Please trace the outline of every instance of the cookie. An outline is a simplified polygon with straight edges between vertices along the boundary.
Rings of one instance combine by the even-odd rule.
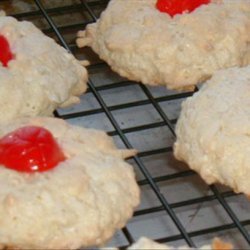
[[[241,192],[250,197],[250,184],[249,180],[250,176],[250,115],[249,111],[250,101],[250,66],[242,68],[233,68],[219,71],[194,95],[183,102],[180,116],[176,126],[176,133],[177,139],[174,145],[174,154],[176,158],[187,163],[189,167],[199,173],[207,184],[220,183],[229,186],[236,192]]]
[[[189,13],[178,14],[172,17],[169,14],[160,12],[156,7],[157,0],[135,0],[131,1],[117,0],[111,0],[106,9],[95,23],[87,25],[86,30],[78,32],[78,36],[77,43],[79,47],[89,46],[105,61],[109,64],[114,71],[131,80],[140,82],[151,85],[164,85],[171,89],[180,89],[189,88],[210,78],[213,73],[219,69],[237,66],[241,66],[249,64],[250,58],[249,42],[250,38],[249,30],[250,26],[250,5],[249,1],[241,0],[234,1],[226,0],[215,0],[208,4],[204,4]]]
[[[73,56],[62,47],[57,44],[54,40],[46,36],[30,22],[24,21],[18,21],[14,18],[0,15],[0,45],[2,50],[0,53],[0,108],[1,114],[0,121],[10,120],[22,116],[52,115],[53,111],[59,107],[65,107],[80,102],[79,96],[86,91],[87,85],[87,70]]]
[[[139,189],[132,166],[126,163],[124,159],[135,154],[135,150],[117,150],[111,138],[101,131],[70,125],[61,119],[55,118],[35,117],[37,118],[23,118],[0,125],[0,244],[3,248],[7,246],[23,249],[76,249],[81,247],[98,246],[103,244],[112,237],[116,230],[122,228],[131,217],[135,208],[139,203]],[[13,131],[18,140],[22,138],[20,143],[25,145],[35,141],[39,144],[36,148],[48,150],[48,144],[43,145],[44,139],[43,132],[35,132],[35,139],[27,140],[27,132],[17,136],[17,131],[30,129],[30,127],[34,128],[45,129],[52,134],[64,156],[53,168],[40,172],[34,169],[30,172],[24,169],[18,164],[13,169],[11,165],[3,165],[8,159],[3,158],[6,153],[10,154],[11,147],[2,152],[4,138],[13,139]],[[37,153],[32,149],[23,150],[24,154],[36,155],[43,154],[42,150]],[[13,150],[12,154],[16,154],[16,158],[23,162],[23,158]],[[36,158],[30,158],[30,162],[37,162]],[[40,157],[46,159],[47,155]]]
[[[129,246],[128,250],[135,250],[146,249],[144,250],[152,249],[150,250],[157,249],[168,250],[172,250],[176,249],[177,250],[194,249],[187,246],[184,246],[176,248],[163,244],[158,243],[149,239],[145,237],[141,237],[139,240],[130,247]],[[206,245],[199,248],[197,249],[210,250],[232,250],[233,248],[231,244],[230,243],[226,243],[222,241],[218,238],[215,238],[212,243],[211,245]]]

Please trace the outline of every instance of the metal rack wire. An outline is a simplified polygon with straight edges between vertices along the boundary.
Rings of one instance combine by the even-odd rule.
[[[238,195],[223,187],[215,185],[209,187],[203,183],[197,175],[182,164],[174,160],[172,156],[172,144],[175,138],[174,127],[179,114],[181,101],[194,93],[188,92],[180,93],[157,87],[153,88],[123,79],[114,74],[107,65],[103,62],[89,49],[78,49],[75,44],[75,36],[77,31],[84,28],[87,24],[96,21],[100,14],[108,4],[108,0],[86,0],[54,1],[57,5],[53,7],[46,5],[46,0],[25,1],[32,7],[28,10],[16,12],[11,9],[6,13],[19,19],[32,21],[37,25],[48,35],[52,37],[79,59],[88,59],[91,63],[88,68],[89,74],[89,89],[86,95],[82,95],[82,106],[66,110],[56,110],[55,115],[71,122],[76,122],[85,126],[92,119],[96,119],[95,126],[105,130],[123,147],[132,148],[143,138],[142,144],[146,144],[145,148],[141,147],[137,156],[129,161],[133,165],[138,176],[138,182],[142,191],[142,199],[146,200],[146,206],[140,206],[127,226],[118,233],[117,239],[111,244],[123,248],[132,243],[142,234],[161,242],[169,242],[173,245],[182,243],[194,247],[204,242],[208,243],[215,236],[224,236],[235,244],[239,248],[250,248],[250,226],[249,205],[244,196]],[[191,223],[199,214],[204,207],[203,216],[210,209],[215,209],[215,216],[220,210],[219,223],[212,224],[211,215],[204,219],[201,226],[196,227]],[[138,121],[130,125],[129,121],[131,113],[133,113],[133,119]],[[3,0],[4,8],[12,3],[7,0]],[[150,143],[155,136],[160,143]],[[148,114],[151,119],[144,119]],[[152,199],[147,202],[149,195]],[[117,96],[118,102],[113,100]],[[187,187],[193,189],[188,191]],[[145,220],[150,222],[145,224]],[[103,75],[107,78],[105,81]]]

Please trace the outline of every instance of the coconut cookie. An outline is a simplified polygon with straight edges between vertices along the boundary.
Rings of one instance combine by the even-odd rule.
[[[68,125],[65,121],[55,118],[35,117],[37,118],[22,118],[0,125],[0,244],[2,248],[10,246],[22,249],[76,249],[81,247],[98,246],[110,239],[116,230],[122,228],[131,217],[135,208],[139,202],[139,192],[132,166],[126,163],[124,159],[135,154],[135,150],[117,150],[111,138],[101,131]]]
[[[59,107],[65,107],[79,102],[79,95],[86,91],[87,73],[85,68],[69,53],[52,39],[46,36],[30,22],[25,21],[19,22],[13,18],[0,15],[0,45],[1,49],[0,54],[0,112],[1,110],[0,122],[22,116],[51,115],[54,110]]]
[[[177,139],[174,145],[174,153],[177,159],[184,161],[194,170],[199,173],[208,184],[219,183],[229,186],[236,192],[241,192],[250,196],[250,131],[250,66],[243,68],[233,68],[219,71],[205,84],[201,90],[182,103],[182,110],[176,128]]]
[[[158,243],[149,239],[145,237],[141,237],[139,240],[130,247],[129,246],[128,250],[140,250],[144,249],[147,250],[151,249],[152,250],[156,249],[169,250],[181,250],[194,249],[187,246],[184,246],[176,248],[174,247],[163,244]],[[218,238],[215,238],[212,243],[211,245],[206,245],[199,248],[197,249],[204,250],[232,250],[233,248],[231,244],[230,243],[226,243],[222,241]]]
[[[106,9],[101,15],[99,20],[95,23],[87,25],[86,30],[78,32],[77,43],[79,47],[89,46],[120,75],[129,79],[152,85],[165,85],[170,89],[179,89],[188,88],[209,78],[218,69],[249,64],[250,58],[249,42],[250,38],[249,30],[250,26],[250,1],[240,0],[235,1],[227,0],[199,0],[177,1],[135,0],[131,1],[117,0],[111,0]],[[166,10],[170,13],[162,13]]]

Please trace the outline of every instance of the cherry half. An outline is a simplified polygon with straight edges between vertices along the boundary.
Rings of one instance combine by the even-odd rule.
[[[157,0],[156,6],[159,11],[168,13],[171,17],[172,17],[177,14],[181,14],[185,12],[191,12],[200,6],[204,4],[208,4],[212,1],[210,0]]]
[[[63,153],[51,132],[44,128],[36,126],[26,126],[18,129],[6,135],[0,139],[0,163],[6,167],[20,172],[41,172],[49,170],[57,166],[59,162],[61,162],[66,159]]]
[[[10,46],[6,38],[2,35],[0,35],[0,60],[3,66],[6,67],[8,66],[8,62],[14,58],[14,57],[11,51]]]

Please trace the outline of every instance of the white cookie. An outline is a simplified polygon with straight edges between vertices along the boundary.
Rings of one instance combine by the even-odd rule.
[[[8,245],[23,249],[75,249],[81,247],[101,245],[111,238],[116,230],[122,228],[131,217],[134,209],[139,204],[139,192],[132,166],[126,163],[123,159],[135,154],[135,150],[117,150],[111,138],[101,131],[68,125],[65,121],[55,118],[36,117],[38,118],[22,118],[0,126],[0,137],[20,127],[28,125],[42,126],[48,129],[57,140],[67,159],[57,165],[54,169],[40,173],[23,173],[0,166],[0,244],[3,248]]]
[[[167,14],[157,10],[155,6],[157,0],[135,0],[131,1],[117,0],[111,0],[107,8],[101,15],[99,20],[95,23],[87,25],[86,30],[78,32],[78,36],[77,43],[79,47],[89,46],[120,75],[129,79],[152,85],[165,85],[171,89],[178,89],[187,88],[201,82],[210,77],[217,70],[223,68],[246,65],[250,63],[250,54],[249,45],[250,35],[249,31],[250,25],[250,4],[249,0],[217,0],[207,5],[203,5],[192,12],[188,14],[177,15],[172,18]]]
[[[176,248],[163,244],[158,243],[149,239],[145,237],[141,237],[139,240],[130,247],[129,246],[128,250],[153,250],[159,249],[160,250],[188,250],[194,249],[187,246],[184,246]],[[217,238],[216,238],[212,241],[214,242],[210,245],[206,245],[195,249],[206,250],[229,250],[233,249],[232,245],[228,243],[226,243]]]
[[[22,116],[51,115],[54,110],[58,107],[65,107],[79,102],[79,96],[87,89],[87,71],[75,58],[62,47],[57,44],[54,40],[46,36],[30,22],[25,21],[19,22],[13,18],[0,15],[0,34],[6,38],[10,45],[11,50],[14,55],[14,59],[8,62],[8,67],[3,67],[0,61],[0,112],[1,110],[0,122]]]
[[[182,110],[176,128],[177,139],[174,145],[174,153],[177,159],[184,161],[194,170],[199,173],[206,183],[210,184],[218,182],[231,187],[236,192],[242,192],[250,197],[250,113],[249,109],[250,105],[250,66],[243,68],[233,68],[217,72],[203,87],[198,93],[184,101],[182,105]]]

